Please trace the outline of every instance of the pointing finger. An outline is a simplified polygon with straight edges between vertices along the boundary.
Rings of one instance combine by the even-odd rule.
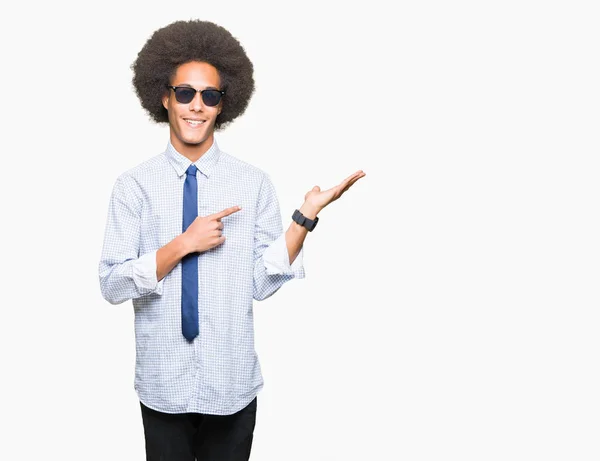
[[[212,215],[211,216],[212,219],[216,219],[218,221],[222,218],[230,215],[242,209],[241,208],[240,206],[234,206],[225,209],[220,212],[216,213]]]

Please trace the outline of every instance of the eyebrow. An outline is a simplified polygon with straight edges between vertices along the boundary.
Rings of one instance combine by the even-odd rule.
[[[193,86],[187,83],[180,83],[182,84],[174,85],[172,86],[185,87],[194,88]],[[214,86],[208,86],[203,89],[211,89],[218,90],[218,88]]]

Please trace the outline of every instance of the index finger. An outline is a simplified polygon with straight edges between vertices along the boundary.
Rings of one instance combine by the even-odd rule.
[[[220,212],[211,215],[211,219],[215,219],[218,221],[222,218],[230,215],[242,209],[241,208],[240,206],[234,206],[225,209]]]
[[[365,176],[365,173],[361,170],[359,170],[342,181],[341,185],[345,186],[354,182],[364,176]]]
[[[357,171],[345,179],[344,181],[348,181],[358,176],[365,175],[365,173],[361,170],[359,170]]]

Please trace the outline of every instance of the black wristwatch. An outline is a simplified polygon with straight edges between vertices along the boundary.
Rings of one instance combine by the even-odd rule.
[[[292,218],[293,220],[300,225],[301,225],[308,229],[308,231],[312,231],[316,226],[319,219],[317,216],[314,220],[312,220],[306,217],[297,209],[293,212]]]

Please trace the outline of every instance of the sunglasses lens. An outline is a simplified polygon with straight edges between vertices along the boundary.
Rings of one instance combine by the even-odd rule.
[[[210,106],[215,106],[219,104],[221,97],[221,92],[217,90],[206,90],[202,92],[202,98],[205,105]]]
[[[180,87],[175,90],[175,94],[176,100],[180,103],[186,104],[191,102],[193,99],[195,95],[196,91],[192,88],[184,88]]]

